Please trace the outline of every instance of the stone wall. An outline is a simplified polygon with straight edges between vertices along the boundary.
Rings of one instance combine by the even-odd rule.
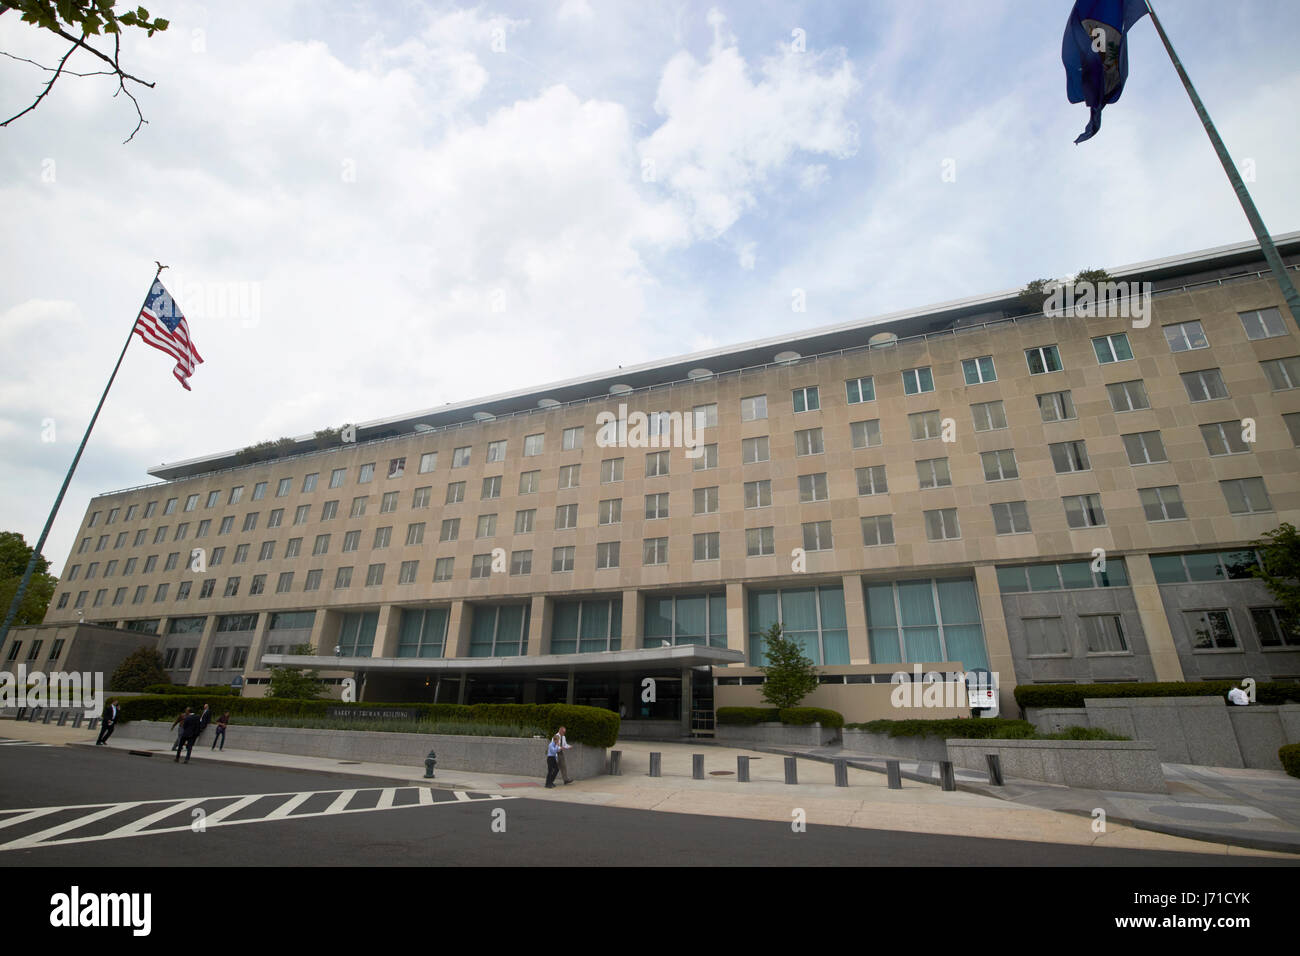
[[[1167,793],[1159,755],[1154,744],[1143,741],[982,740],[950,739],[945,744],[955,767],[987,772],[987,754],[997,754],[1004,777],[1034,780],[1077,788],[1144,793]]]
[[[714,739],[719,743],[742,747],[746,745],[765,746],[807,746],[818,747],[828,745],[840,735],[834,728],[822,728],[820,724],[805,726],[789,726],[778,723],[763,723],[752,726],[717,725]]]

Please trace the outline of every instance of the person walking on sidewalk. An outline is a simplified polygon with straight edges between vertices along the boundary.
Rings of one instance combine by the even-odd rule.
[[[221,742],[220,750],[224,752],[224,744],[226,732],[230,716],[229,711],[225,711],[217,720],[212,745],[212,749],[217,749],[218,740]]]
[[[185,763],[189,762],[194,744],[201,730],[199,716],[193,713],[192,709],[188,709],[181,726],[181,735],[174,762],[179,762],[182,748],[186,753]]]
[[[107,741],[114,731],[120,710],[115,699],[110,699],[104,713],[101,729],[95,745],[106,745]]]
[[[558,754],[560,753],[560,735],[558,731],[548,742],[547,757],[548,770],[545,787],[554,789],[554,781],[559,772]]]
[[[179,750],[184,731],[184,721],[192,712],[192,708],[186,707],[177,717],[173,722],[171,728],[178,728],[176,740],[171,749],[175,751]]]
[[[572,782],[572,778],[568,774],[565,757],[565,751],[573,748],[568,743],[566,737],[567,728],[561,725],[556,733],[559,738],[559,748],[557,754],[557,759],[559,771],[563,780],[566,785]]]

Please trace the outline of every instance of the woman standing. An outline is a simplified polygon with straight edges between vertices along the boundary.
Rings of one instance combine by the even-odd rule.
[[[224,752],[224,744],[226,731],[230,716],[229,710],[221,714],[216,723],[216,727],[213,741],[211,749],[217,749],[218,740],[221,745],[220,749]]]

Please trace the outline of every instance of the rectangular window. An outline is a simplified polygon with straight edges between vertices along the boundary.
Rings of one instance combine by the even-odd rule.
[[[138,547],[144,544],[147,536],[147,529],[139,529],[136,534],[133,542],[133,546]],[[223,519],[222,526],[226,529],[224,533],[228,532],[233,524],[233,517]],[[85,546],[89,544],[90,539],[86,538],[82,550],[85,551]]]
[[[478,516],[476,528],[476,538],[492,537],[496,535],[497,514],[486,514]]]
[[[1126,333],[1118,333],[1099,337],[1095,337],[1091,340],[1096,355],[1100,364],[1109,364],[1133,359],[1133,355]]]
[[[527,575],[531,574],[532,559],[532,550],[513,551],[511,555],[510,575]]]
[[[1031,531],[1027,510],[1027,504],[1024,500],[991,504],[996,533],[1000,535],[1027,533]]]
[[[877,465],[875,466],[861,467],[856,469],[856,474],[858,490],[858,495],[862,496],[888,493],[888,488],[886,478],[886,465]]]
[[[197,509],[199,494],[191,494],[187,496],[184,508],[185,512],[191,512]]]
[[[598,520],[600,525],[609,525],[621,523],[622,499],[606,499],[599,502]]]
[[[228,577],[223,596],[228,597],[238,596],[240,577]]]
[[[1147,521],[1181,520],[1187,517],[1178,486],[1164,486],[1139,489],[1140,498]]]
[[[646,456],[645,477],[655,477],[664,476],[669,474],[669,451],[650,452]]]
[[[693,470],[697,471],[714,469],[718,468],[718,446],[715,442],[697,447],[699,453],[693,460]]]
[[[341,567],[337,569],[334,585],[334,589],[346,589],[351,586],[353,567]]]
[[[960,538],[960,530],[957,517],[957,510],[954,508],[925,511],[924,515],[928,539],[934,541]]]
[[[649,520],[663,518],[667,518],[669,514],[668,507],[668,493],[661,493],[645,495],[645,518]]]
[[[1150,404],[1144,384],[1141,379],[1126,382],[1109,384],[1106,388],[1113,412],[1119,413],[1150,408]]]
[[[138,505],[133,504],[128,506],[125,518],[126,523],[134,520],[138,509]]]
[[[442,520],[440,528],[440,541],[454,541],[458,539],[460,520],[459,518],[449,518]]]
[[[1189,322],[1164,326],[1162,330],[1172,352],[1178,352],[1208,348],[1209,344],[1199,320]]]
[[[579,487],[580,481],[580,464],[571,464],[560,467],[559,471],[558,488],[562,490]]]
[[[1043,423],[1071,420],[1077,418],[1070,391],[1056,392],[1036,395],[1039,406]]]
[[[394,491],[383,493],[381,500],[380,514],[395,512],[398,506],[398,492]]]
[[[820,409],[818,387],[812,386],[793,390],[792,397],[794,412],[798,413]]]
[[[534,470],[521,473],[519,485],[519,494],[534,494],[538,492],[540,481],[540,471]]]
[[[992,356],[985,356],[980,358],[963,360],[962,365],[965,384],[970,385],[993,382],[997,380]]]
[[[272,560],[274,556],[275,541],[264,541],[261,546],[258,561]]]
[[[142,518],[145,520],[152,518],[156,511],[157,501],[151,501],[146,504]],[[213,493],[219,495],[218,491]]]
[[[1007,420],[1002,400],[989,402],[971,405],[974,428],[978,432],[1003,429],[1007,428]]]
[[[1220,369],[1213,368],[1184,373],[1180,376],[1186,390],[1190,402],[1202,402],[1230,397],[1223,380]]]
[[[148,574],[153,573],[156,569],[157,559],[158,555],[149,555],[146,559],[142,573]]]
[[[277,508],[269,512],[268,519],[267,528],[270,529],[281,527],[284,513],[284,508]]]
[[[331,489],[341,487],[344,483],[346,476],[346,468],[338,468],[332,470],[330,480],[328,486]]]
[[[708,532],[693,535],[693,543],[694,561],[718,560],[720,556],[720,532]]]
[[[697,515],[717,513],[719,509],[719,490],[717,486],[703,488],[696,488],[693,493],[694,501],[694,514]]]
[[[210,598],[214,592],[216,579],[205,579],[201,586],[199,599],[203,599]]]
[[[894,544],[894,536],[892,524],[892,516],[888,515],[861,517],[861,523],[864,546],[869,547]]]
[[[392,526],[376,528],[374,538],[372,549],[381,549],[389,547],[391,540],[391,536]]]
[[[919,485],[920,489],[928,489],[951,486],[952,483],[947,458],[928,459],[916,462]]]
[[[411,546],[422,545],[424,538],[425,522],[409,523],[406,538],[406,545]]]
[[[1242,323],[1248,339],[1256,340],[1282,336],[1287,334],[1286,327],[1278,308],[1272,307],[1261,310],[1239,313],[1239,317]]]
[[[191,581],[183,581],[178,584],[178,589],[176,595],[176,599],[180,601],[188,599],[191,589]]]
[[[308,493],[316,491],[319,473],[312,473],[304,476],[302,489],[302,493]]]
[[[1027,618],[1023,620],[1027,649],[1027,656],[1032,657],[1057,656],[1068,656],[1070,652],[1064,631],[1062,619],[1058,616],[1049,618]]]
[[[1274,510],[1261,477],[1221,481],[1220,483],[1231,513],[1238,514],[1270,512]]]
[[[610,569],[619,568],[620,542],[615,541],[611,542],[597,542],[596,563],[596,569]]]
[[[447,504],[453,504],[463,502],[465,498],[466,481],[450,483],[447,487],[445,502]]]
[[[1270,384],[1271,389],[1275,391],[1292,389],[1300,387],[1300,355],[1279,359],[1261,362],[1261,366]]]
[[[831,550],[833,546],[831,521],[826,521],[803,523],[802,527],[803,547],[807,551]]]
[[[854,422],[850,424],[852,448],[857,449],[880,446],[882,442],[879,419],[873,420]]]
[[[412,501],[412,509],[421,509],[429,506],[431,498],[431,485],[414,489]]]
[[[293,524],[296,526],[306,523],[309,519],[309,505],[304,504],[297,507],[295,513]]]
[[[293,558],[299,556],[303,539],[299,537],[289,539],[286,543],[285,558]]]
[[[941,425],[940,411],[936,410],[909,414],[908,418],[912,440],[914,441],[931,439],[940,437]]]
[[[1214,457],[1249,453],[1251,449],[1248,443],[1242,439],[1242,428],[1239,420],[1200,425],[1200,431],[1210,456]]]
[[[516,534],[530,533],[534,531],[536,509],[517,510],[515,519],[514,530]]]
[[[155,544],[159,544],[165,541],[168,529],[166,525],[158,527],[155,531],[153,542]],[[103,550],[107,544],[108,536],[106,535],[100,538],[95,549],[97,552]]]
[[[491,574],[492,557],[491,553],[473,554],[471,565],[470,579],[486,578]]]
[[[524,440],[523,455],[527,457],[537,456],[543,454],[544,442],[544,433],[536,434],[525,436]]]
[[[695,427],[697,429],[716,427],[718,423],[718,406],[715,404],[705,404],[703,405],[694,406],[693,411]]]
[[[282,497],[286,496],[290,493],[292,484],[292,478],[283,478],[279,480],[277,487],[276,497]]]
[[[825,453],[824,449],[822,429],[819,427],[795,431],[795,450],[798,457]]]
[[[368,500],[368,496],[360,496],[353,499],[350,512],[350,517],[355,518],[360,517],[365,515]]]
[[[767,406],[765,394],[741,398],[741,417],[742,421],[762,420],[767,418]]]
[[[746,509],[770,507],[772,502],[770,480],[762,480],[744,483],[744,505]]]
[[[291,590],[294,574],[293,572],[281,572],[278,577],[276,589],[276,593],[287,593]]]
[[[313,555],[323,555],[328,553],[330,538],[330,534],[322,534],[316,536],[313,549]]]
[[[489,463],[503,462],[506,458],[507,444],[506,439],[487,442],[486,456],[485,461]]]
[[[1295,622],[1289,621],[1283,608],[1251,608],[1250,614],[1256,630],[1261,648],[1300,647],[1300,628],[1295,627]],[[57,656],[57,652],[52,652],[52,658]]]
[[[742,439],[742,464],[748,464],[762,462],[770,460],[769,436],[759,436]]]
[[[438,452],[434,451],[432,452],[422,453],[419,466],[418,473],[422,474],[434,471],[437,465]]]
[[[573,572],[575,565],[575,546],[554,547],[553,551],[552,572],[555,573]]]
[[[1227,608],[1184,612],[1184,617],[1191,637],[1193,650],[1212,650],[1238,647],[1238,642],[1232,626],[1230,614]]]
[[[846,380],[847,404],[859,404],[875,400],[873,377],[868,376]]]
[[[803,503],[825,500],[829,498],[827,477],[826,473],[798,475],[799,501]],[[698,507],[696,513],[700,513]]]
[[[264,481],[255,484],[252,500],[260,500],[264,498],[268,482]]]
[[[354,530],[346,533],[344,537],[342,548],[342,553],[356,552],[359,548],[361,530]]]
[[[454,449],[453,454],[452,468],[455,469],[465,467],[469,465],[470,461],[472,446],[465,446]]]
[[[1101,506],[1099,494],[1088,494],[1087,495],[1069,496],[1062,499],[1065,507],[1068,526],[1073,529],[1105,526],[1105,517]]]
[[[1293,447],[1300,447],[1300,412],[1284,414],[1282,417],[1293,443]]]
[[[584,426],[575,426],[563,429],[562,434],[562,450],[574,450],[581,449],[583,445],[583,440]]]
[[[435,564],[434,581],[439,582],[448,581],[452,579],[454,567],[454,558],[448,557],[443,557],[436,560]]]
[[[643,539],[643,565],[663,565],[668,563],[668,538],[663,537],[659,538]]]
[[[1135,465],[1168,461],[1159,431],[1146,432],[1122,435],[1129,463]]]
[[[502,476],[498,476],[484,477],[481,492],[481,500],[494,499],[499,498],[501,494]]]
[[[164,508],[164,517],[175,513],[178,499],[174,498],[171,498],[166,501]]]
[[[775,554],[774,535],[774,527],[767,527],[746,529],[746,557],[765,556]]]
[[[1050,443],[1048,447],[1053,461],[1055,472],[1059,474],[1086,471],[1090,470],[1090,463],[1084,441],[1069,441],[1071,442]]]
[[[621,482],[623,479],[624,458],[604,459],[601,464],[601,476],[600,480],[602,484],[617,482]]]
[[[241,544],[236,547],[233,562],[231,563],[244,563],[247,559],[250,548],[249,544]]]
[[[902,371],[902,377],[905,394],[910,395],[934,391],[934,385],[931,367],[922,367]]]
[[[981,460],[986,482],[1019,478],[1018,469],[1013,449],[1005,449],[981,453]]]
[[[1048,373],[1061,371],[1063,367],[1056,344],[1024,350],[1030,375]]]

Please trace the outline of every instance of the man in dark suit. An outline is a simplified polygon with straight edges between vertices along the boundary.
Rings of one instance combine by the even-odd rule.
[[[205,703],[199,717],[199,730],[196,739],[206,730],[212,718],[212,712],[209,705]]]
[[[110,699],[103,715],[101,729],[95,745],[106,745],[108,739],[114,731],[120,710],[115,699]]]
[[[181,725],[180,739],[176,754],[175,762],[179,762],[182,748],[186,751],[185,763],[189,762],[194,744],[201,730],[199,715],[190,712],[185,715]]]

